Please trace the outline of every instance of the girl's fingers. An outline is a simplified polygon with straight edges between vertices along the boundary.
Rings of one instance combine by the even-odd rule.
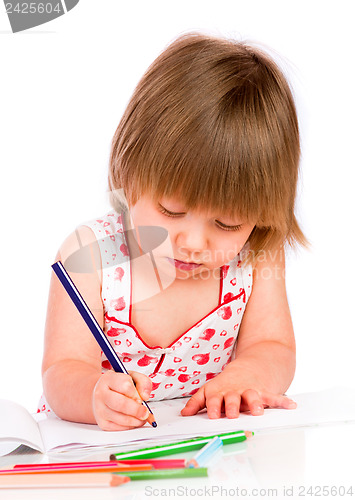
[[[224,408],[225,414],[227,418],[237,418],[239,415],[240,411],[241,397],[238,393],[230,392],[224,396]]]
[[[150,395],[151,383],[148,377],[133,372],[131,376],[126,374],[111,372],[106,372],[99,380],[95,387],[93,395],[93,407],[95,418],[99,426],[104,430],[111,431],[122,430],[140,427],[145,424],[150,414],[148,409],[142,403],[142,399],[135,386],[132,377],[134,377],[140,390],[144,393],[147,389]]]
[[[119,414],[128,415],[140,420],[146,421],[149,415],[148,409],[142,404],[141,400],[135,400],[130,398],[123,394],[118,393],[109,389],[104,401],[105,405],[111,410]]]
[[[221,413],[223,402],[223,395],[221,394],[214,394],[211,396],[206,398],[206,403],[207,413],[209,418],[212,419],[220,418],[221,417]]]
[[[129,371],[131,377],[132,377],[135,384],[136,389],[141,399],[145,401],[149,399],[152,391],[152,382],[150,378],[143,374],[138,372],[133,371]]]
[[[262,399],[265,405],[269,406],[271,408],[275,408],[294,409],[297,407],[297,403],[291,399],[286,396],[281,395],[277,395],[270,393],[266,392],[262,392]]]
[[[196,394],[191,397],[181,412],[182,416],[189,416],[195,414],[206,406],[208,417],[212,419],[221,418],[221,413],[223,410],[227,418],[238,418],[240,412],[250,411],[251,414],[255,416],[263,415],[264,411],[264,407],[276,408],[293,409],[297,407],[296,403],[288,397],[282,395],[278,395],[266,392],[259,393],[258,391],[251,389],[246,390],[240,395],[236,392],[230,391],[223,396],[222,394],[214,394],[210,396],[206,396],[202,387]]]
[[[106,379],[107,386],[114,392],[125,395],[127,397],[137,401],[141,401],[141,399],[134,384],[132,377],[129,375],[121,373],[117,373],[112,371],[113,372],[107,372]]]
[[[99,425],[103,430],[108,431],[114,431],[131,429],[140,427],[145,424],[146,420],[137,419],[133,416],[127,414],[119,413],[106,406],[102,408],[100,412],[99,419]]]
[[[189,416],[194,415],[196,414],[206,406],[206,405],[204,389],[203,387],[197,391],[193,396],[191,396],[184,408],[181,411],[181,415],[184,416]]]
[[[295,409],[298,405],[293,400],[285,396],[266,392],[259,393],[251,389],[246,391],[242,395],[242,403],[240,411],[250,411],[254,415],[262,415],[264,412],[264,407],[275,408],[291,409]]]
[[[264,413],[264,406],[263,401],[260,396],[258,392],[252,389],[248,389],[241,394],[243,402],[249,410],[251,414],[256,416],[261,415]]]

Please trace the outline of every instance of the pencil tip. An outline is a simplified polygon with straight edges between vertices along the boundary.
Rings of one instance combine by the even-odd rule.
[[[110,483],[110,486],[118,486],[122,484],[126,483],[130,481],[130,477],[126,476],[118,475],[118,474],[116,475],[112,475]]]
[[[156,424],[155,418],[152,412],[151,412],[147,420],[148,420],[148,422],[151,426],[155,428],[157,427],[157,422]]]

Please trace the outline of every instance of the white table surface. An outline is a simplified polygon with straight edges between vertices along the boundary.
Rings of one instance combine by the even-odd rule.
[[[115,488],[108,488],[5,490],[0,490],[0,499],[12,500],[23,499],[107,500],[119,499],[128,500],[156,498],[284,498],[332,498],[355,499],[355,423],[350,423],[258,432],[246,442],[225,446],[209,465],[209,476],[205,478],[195,478],[176,480],[133,481]],[[111,450],[76,454],[72,452],[60,455],[24,454],[0,457],[0,467],[4,468],[19,463],[27,462],[31,463],[79,460],[108,460]],[[176,458],[189,458],[194,453],[175,455]]]

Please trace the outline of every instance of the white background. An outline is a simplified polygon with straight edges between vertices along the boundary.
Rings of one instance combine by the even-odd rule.
[[[12,34],[4,8],[0,5],[0,50],[1,72],[0,86],[1,244],[0,248],[1,282],[0,398],[12,399],[34,411],[41,392],[41,357],[51,265],[62,240],[81,222],[101,215],[109,209],[106,193],[108,158],[111,139],[134,87],[147,67],[167,44],[180,34],[191,30],[259,42],[275,50],[292,82],[298,106],[302,141],[302,171],[297,207],[299,220],[312,245],[311,251],[301,250],[288,256],[287,288],[298,348],[297,373],[288,393],[312,391],[339,385],[355,386],[353,301],[354,297],[353,235],[354,201],[353,191],[354,169],[354,47],[352,2],[301,1],[183,0],[177,2],[153,1],[81,0],[73,10],[52,22],[22,33]]]

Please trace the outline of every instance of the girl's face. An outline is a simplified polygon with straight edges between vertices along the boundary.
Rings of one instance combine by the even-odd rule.
[[[205,279],[216,270],[236,257],[246,242],[255,225],[242,220],[232,219],[217,213],[208,213],[202,209],[197,211],[187,211],[182,202],[175,198],[163,198],[156,201],[147,195],[143,195],[136,204],[130,207],[130,214],[134,227],[139,230],[139,226],[159,226],[167,230],[170,239],[153,251],[156,263],[159,268],[170,275],[175,274],[176,278],[185,279],[201,276]]]

